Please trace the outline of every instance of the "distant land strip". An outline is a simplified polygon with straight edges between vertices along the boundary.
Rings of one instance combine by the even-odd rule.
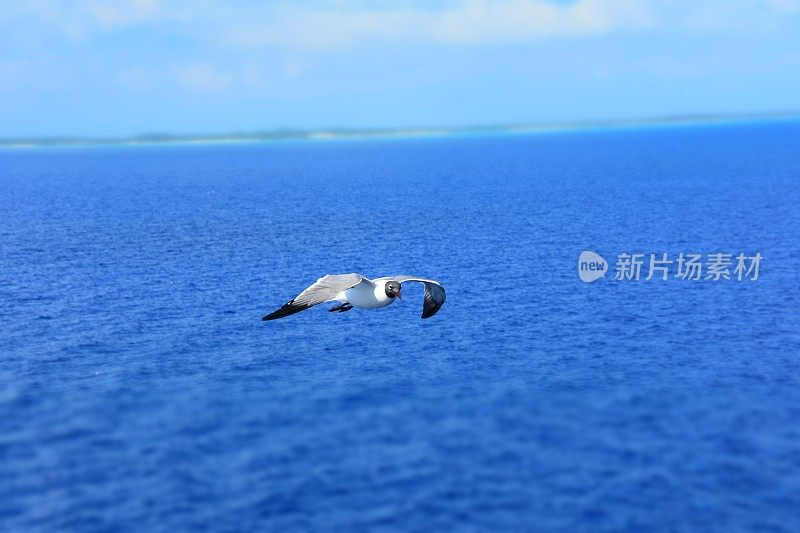
[[[64,146],[175,144],[205,144],[263,142],[279,140],[320,140],[451,136],[452,135],[553,132],[590,129],[629,128],[655,126],[714,124],[718,123],[800,119],[800,111],[766,113],[732,114],[706,114],[680,115],[641,119],[511,124],[499,125],[450,127],[391,128],[358,129],[354,128],[335,128],[312,130],[286,128],[267,131],[244,133],[181,135],[152,133],[126,137],[77,137],[67,136],[0,138],[0,147],[7,148]]]

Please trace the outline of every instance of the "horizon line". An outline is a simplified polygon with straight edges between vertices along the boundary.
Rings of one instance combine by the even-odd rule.
[[[459,126],[451,126],[360,128],[338,127],[309,129],[284,127],[267,130],[244,132],[189,134],[149,133],[126,136],[71,136],[67,135],[49,136],[0,137],[0,148],[20,148],[111,145],[122,146],[160,144],[212,144],[281,141],[294,140],[299,141],[346,140],[392,138],[437,137],[470,134],[496,134],[554,133],[567,131],[684,125],[695,125],[794,119],[800,119],[800,111],[773,111],[775,112],[678,114],[643,118],[545,122],[536,122]]]

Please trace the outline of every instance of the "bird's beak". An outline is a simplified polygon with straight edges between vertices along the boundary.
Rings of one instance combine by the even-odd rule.
[[[396,296],[398,297],[396,298],[402,299],[401,293],[402,292],[398,291]]]

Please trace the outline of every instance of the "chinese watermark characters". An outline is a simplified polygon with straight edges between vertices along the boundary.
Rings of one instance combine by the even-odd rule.
[[[667,281],[671,279],[690,282],[703,281],[758,281],[762,257],[760,251],[750,256],[743,253],[736,254],[719,252],[706,254],[680,252],[676,257],[665,253],[619,253],[613,270],[613,279],[617,281]],[[578,265],[579,276],[582,281],[590,283],[606,275],[611,269],[605,259],[595,252],[585,251],[580,254]]]

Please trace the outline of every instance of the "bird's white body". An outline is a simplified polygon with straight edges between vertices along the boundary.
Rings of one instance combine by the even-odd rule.
[[[363,282],[351,288],[337,294],[333,300],[342,302],[346,302],[357,308],[367,308],[372,309],[381,308],[389,305],[397,298],[391,298],[386,294],[384,284],[372,284]]]

